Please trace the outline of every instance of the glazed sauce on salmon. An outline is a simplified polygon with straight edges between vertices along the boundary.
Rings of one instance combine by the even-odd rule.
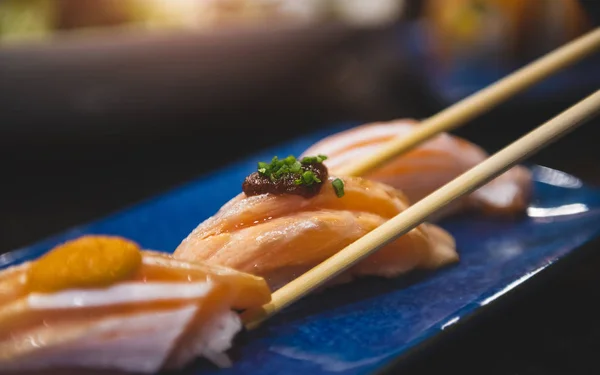
[[[324,181],[327,181],[328,175],[328,171],[324,164],[320,163],[314,163],[303,166],[302,170],[312,172],[320,182],[315,182],[309,185],[298,183],[298,175],[290,173],[285,175],[278,179],[272,180],[268,177],[260,174],[259,172],[255,172],[246,177],[242,185],[242,189],[246,196],[252,196],[266,194],[278,194],[276,195],[288,194],[299,195],[305,198],[310,198],[317,195],[320,191],[323,185]]]
[[[242,189],[245,195],[249,197],[258,195],[269,194],[281,195],[285,194],[298,195],[308,199],[315,196],[320,192],[323,185],[328,179],[328,169],[322,162],[328,157],[322,155],[315,157],[306,157],[301,160],[297,160],[293,155],[280,160],[275,156],[269,164],[263,162],[259,163],[257,171],[252,173],[246,177],[242,185]]]

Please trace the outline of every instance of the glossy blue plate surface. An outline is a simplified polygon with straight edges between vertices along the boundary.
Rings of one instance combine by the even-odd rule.
[[[600,233],[600,191],[586,187],[575,177],[536,165],[533,169],[536,181],[534,197],[526,217],[513,220],[495,220],[474,216],[454,218],[441,224],[456,237],[461,259],[457,265],[425,275],[413,275],[393,280],[365,279],[310,296],[251,333],[243,335],[233,351],[234,367],[221,370],[203,362],[193,366],[185,373],[216,374],[372,374],[408,350],[429,339],[474,313],[483,306],[500,298],[508,291],[522,284],[537,273],[573,252],[577,247]],[[172,251],[195,226],[218,210],[221,205],[239,192],[243,178],[255,169],[257,160],[268,160],[274,155],[298,154],[322,137],[349,126],[345,125],[305,137],[249,158],[154,199],[95,223],[81,226],[29,247],[0,256],[0,269],[38,256],[59,242],[88,233],[123,235],[136,240],[145,248]]]

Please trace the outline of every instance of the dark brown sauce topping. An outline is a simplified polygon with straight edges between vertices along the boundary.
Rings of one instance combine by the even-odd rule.
[[[301,172],[297,173],[287,173],[274,180],[267,176],[262,175],[258,172],[255,172],[246,177],[242,185],[243,192],[248,196],[260,195],[269,193],[278,195],[287,194],[299,195],[308,198],[315,196],[319,193],[323,184],[328,180],[328,171],[326,166],[322,163],[302,164]],[[322,182],[313,182],[309,184],[297,182],[303,172],[311,172]]]

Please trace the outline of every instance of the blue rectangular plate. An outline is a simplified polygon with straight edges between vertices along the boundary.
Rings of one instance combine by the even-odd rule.
[[[201,360],[183,372],[193,374],[331,374],[372,374],[418,345],[435,337],[450,326],[459,327],[461,322],[484,306],[500,299],[506,292],[519,286],[539,272],[571,254],[575,249],[600,233],[600,191],[585,186],[575,177],[544,167],[532,166],[536,182],[534,197],[526,217],[513,220],[497,220],[476,216],[466,216],[445,221],[441,224],[455,236],[462,260],[456,265],[428,274],[388,280],[367,278],[308,297],[271,320],[259,329],[244,335],[231,354],[235,362],[232,368],[220,370]],[[347,124],[304,137],[236,163],[156,198],[96,222],[78,227],[34,245],[0,256],[0,269],[37,257],[59,242],[85,234],[116,234],[136,240],[145,248],[172,251],[195,226],[218,210],[220,206],[240,191],[243,178],[255,169],[257,160],[268,160],[274,155],[299,154],[311,144],[332,133],[348,128]]]

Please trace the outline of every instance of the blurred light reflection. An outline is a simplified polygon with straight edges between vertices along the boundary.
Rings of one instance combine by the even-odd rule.
[[[444,330],[458,322],[460,319],[459,315],[451,319],[444,324],[442,325],[441,329]]]
[[[500,297],[516,287],[533,276],[541,271],[547,267],[547,265],[545,265],[536,270],[529,273],[523,276],[509,284],[501,290],[489,297],[482,301],[480,304],[482,306],[486,305]]]
[[[559,187],[568,188],[579,188],[583,185],[581,180],[577,179],[577,178],[566,173],[542,166],[536,166],[536,180],[551,185]]]
[[[552,217],[572,215],[583,213],[589,211],[589,207],[587,205],[579,203],[574,204],[570,204],[556,207],[528,207],[527,212],[528,216],[533,217]]]

